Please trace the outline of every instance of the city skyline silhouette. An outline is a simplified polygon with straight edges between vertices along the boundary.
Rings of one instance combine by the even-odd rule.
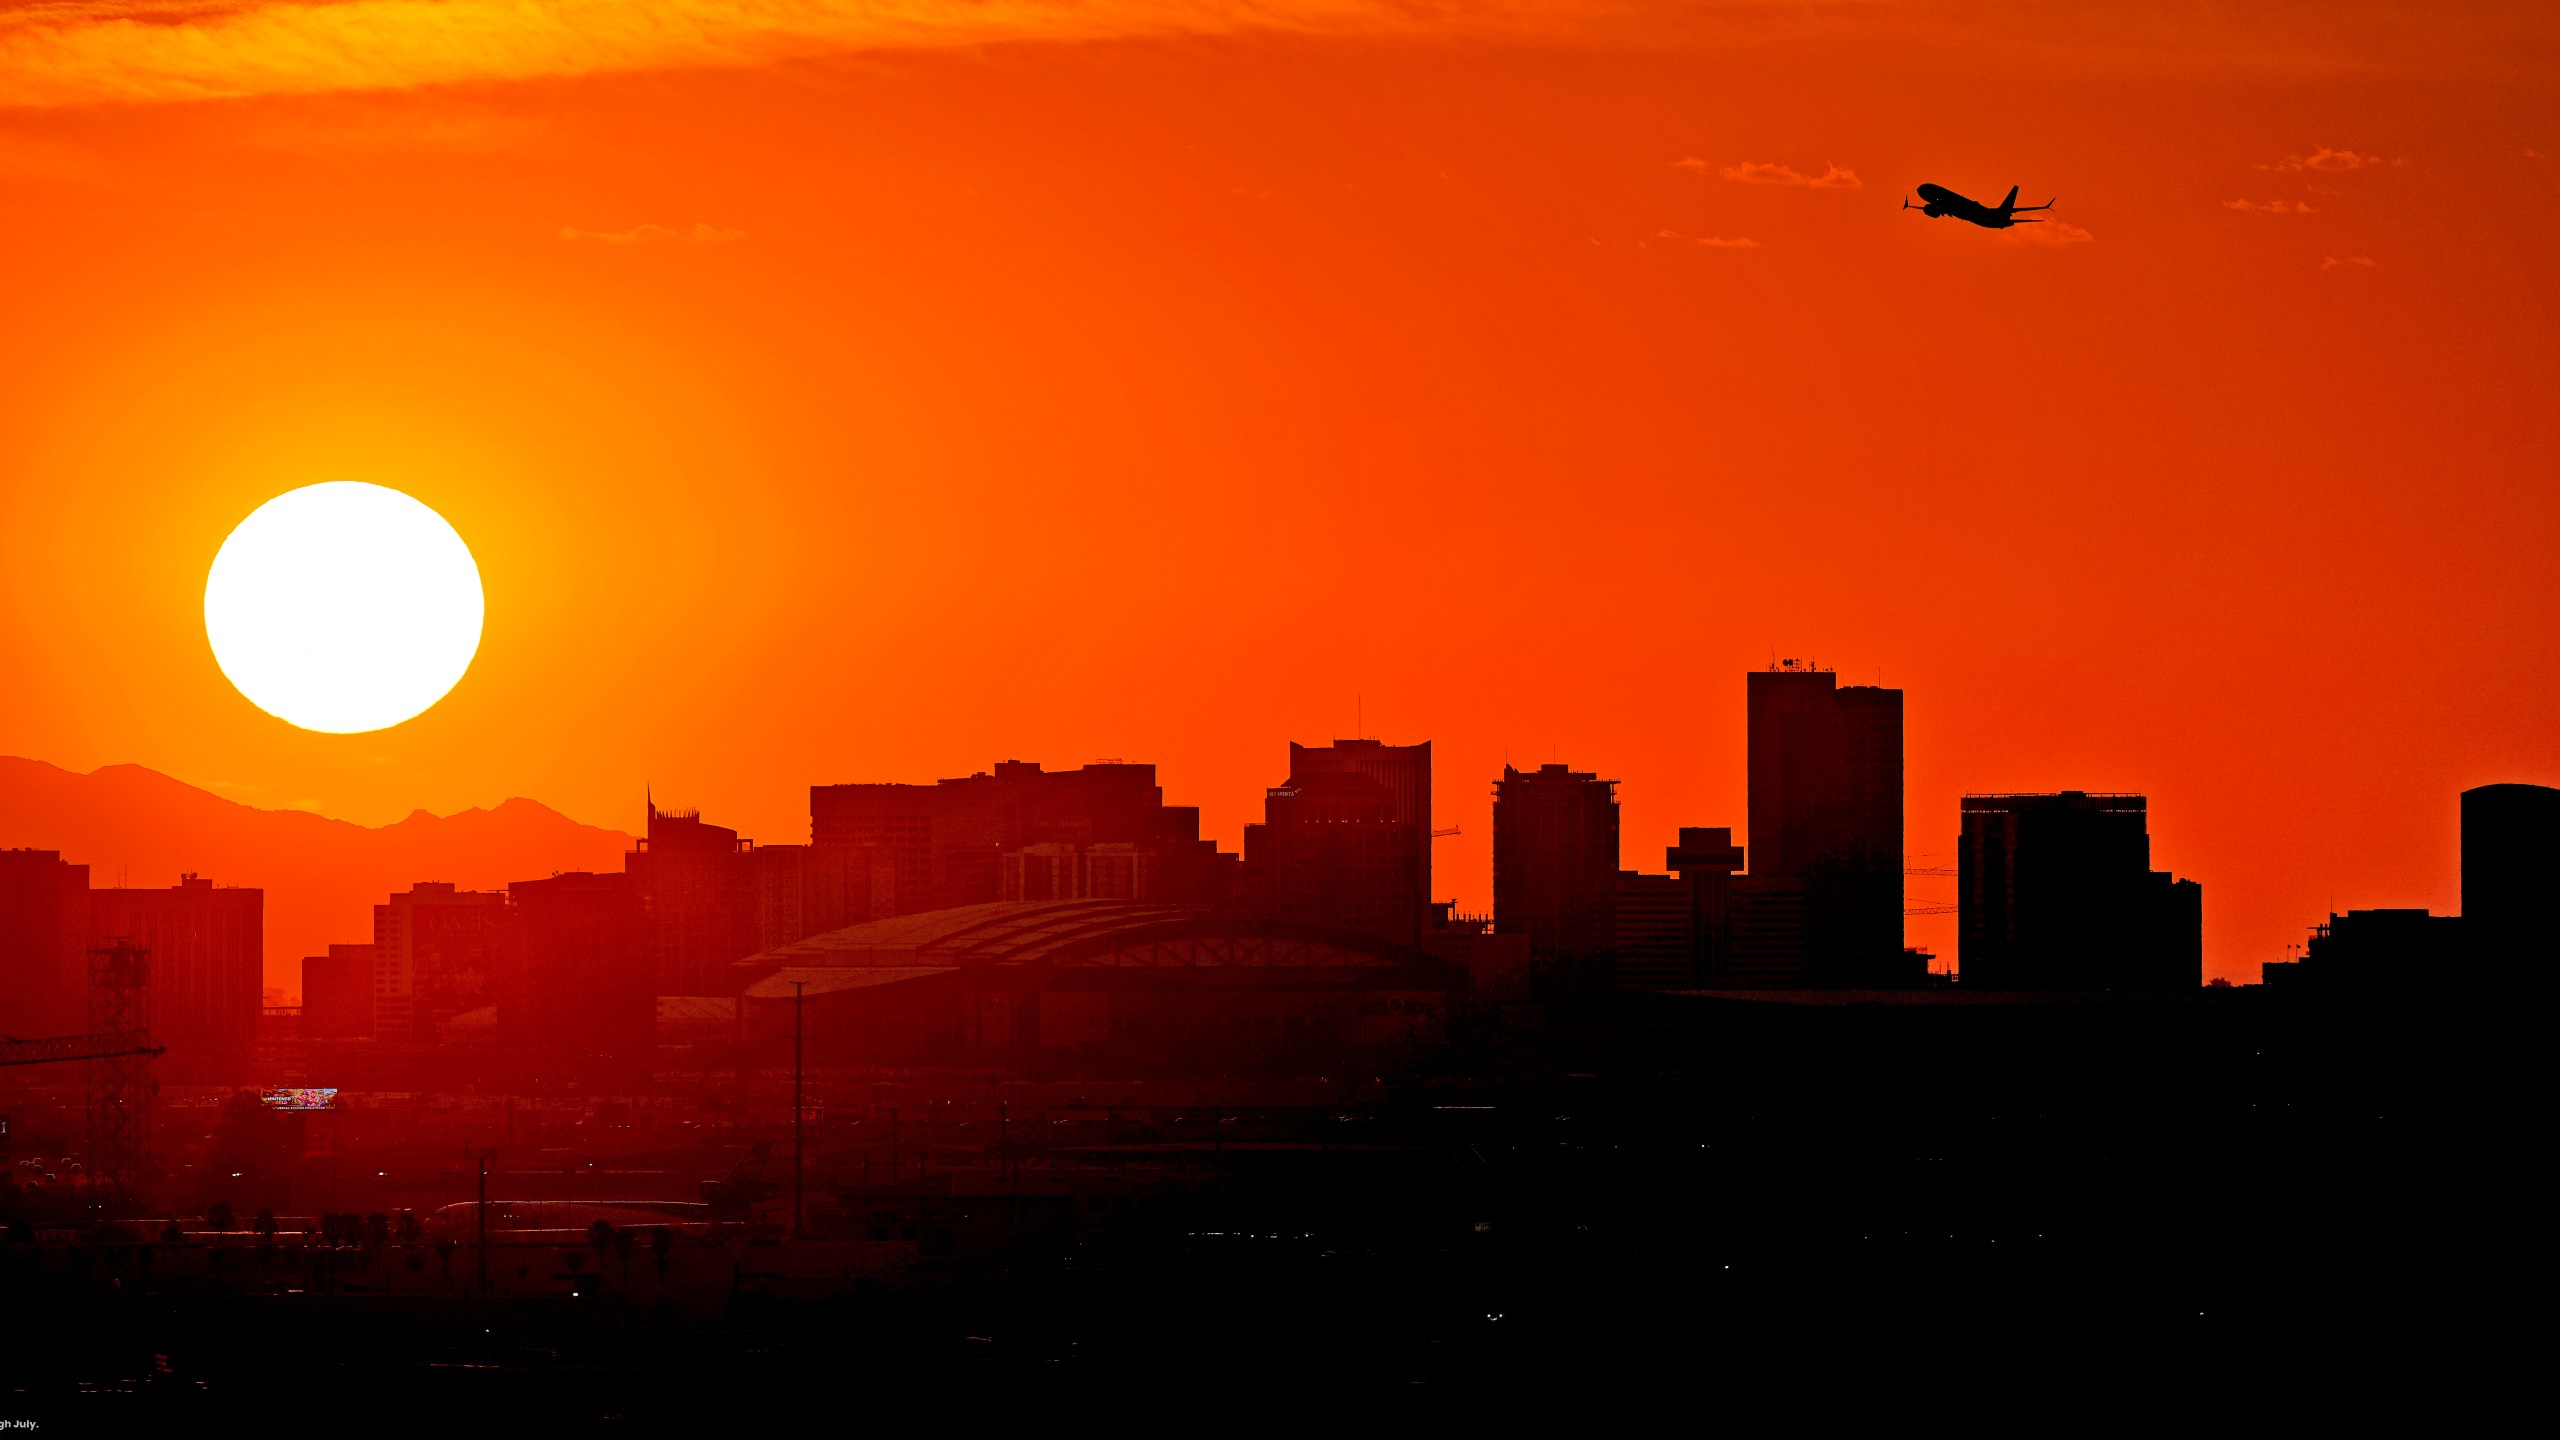
[[[2560,16],[2528,3],[2198,6],[1387,0],[86,0],[0,9],[0,503],[0,1311],[0,1429],[707,1429],[1321,1413],[1332,1424],[1596,1428],[2018,1421],[2065,1432],[2270,1416],[2477,1430],[2534,1377],[2511,1313],[2543,1234],[2526,1177],[2560,838]]]

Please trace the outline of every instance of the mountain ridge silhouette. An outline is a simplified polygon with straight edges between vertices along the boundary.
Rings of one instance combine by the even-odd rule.
[[[525,796],[440,817],[422,808],[391,824],[371,827],[307,811],[263,809],[233,800],[138,764],[110,764],[84,774],[28,757],[0,756],[0,848],[50,849],[91,868],[91,886],[168,886],[186,871],[220,884],[265,888],[265,984],[298,994],[300,957],[322,953],[329,942],[370,942],[372,905],[420,880],[451,881],[465,889],[486,889],[566,870],[617,870],[635,840],[624,832],[583,824]]]

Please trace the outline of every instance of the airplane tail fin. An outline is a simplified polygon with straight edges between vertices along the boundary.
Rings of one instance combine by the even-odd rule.
[[[2005,211],[2015,209],[2020,187],[2013,185],[2003,202],[2000,208]]]

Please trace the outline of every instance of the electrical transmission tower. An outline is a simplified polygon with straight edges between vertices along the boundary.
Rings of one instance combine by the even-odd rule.
[[[128,1192],[140,1177],[148,1140],[150,1104],[155,1090],[149,1062],[158,1051],[148,1043],[149,1008],[148,949],[116,937],[89,951],[88,1028],[92,1035],[130,1037],[135,1043],[119,1052],[90,1058],[87,1109],[90,1172]]]

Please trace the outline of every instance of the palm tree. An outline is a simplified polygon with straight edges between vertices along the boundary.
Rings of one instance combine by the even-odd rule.
[[[600,1219],[589,1226],[588,1236],[589,1242],[596,1252],[600,1276],[602,1271],[605,1254],[614,1244],[616,1230],[608,1221]]]

